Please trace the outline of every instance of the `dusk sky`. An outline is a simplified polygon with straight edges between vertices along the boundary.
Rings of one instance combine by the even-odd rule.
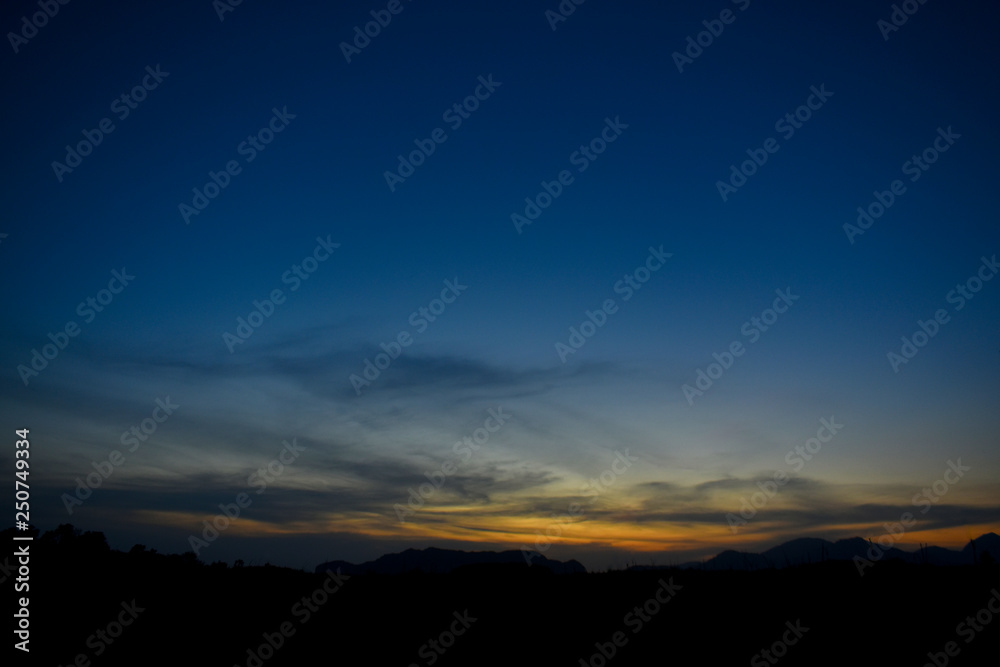
[[[0,261],[4,315],[0,328],[0,414],[13,473],[15,429],[31,430],[31,522],[45,531],[64,523],[104,532],[115,549],[142,543],[167,554],[195,550],[204,562],[241,559],[308,568],[334,558],[359,561],[406,548],[535,549],[552,558],[576,558],[589,568],[698,559],[728,548],[761,550],[795,537],[878,537],[907,510],[917,519],[896,544],[957,546],[1000,525],[1000,295],[999,264],[996,3],[912,1],[892,24],[893,3],[639,2],[241,2],[185,1],[155,5],[70,2],[33,25],[40,4],[18,0],[2,8],[5,151]],[[212,541],[203,529],[240,498],[250,500]]]

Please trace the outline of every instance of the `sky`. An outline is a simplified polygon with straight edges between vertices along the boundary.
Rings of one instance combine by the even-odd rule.
[[[267,562],[309,569],[331,559],[362,561],[405,548],[526,549],[596,568],[700,559],[726,549],[761,550],[799,536],[878,538],[909,512],[914,521],[891,541],[904,549],[925,543],[956,547],[1000,525],[997,382],[1000,372],[1000,234],[996,225],[998,8],[985,2],[887,3],[640,2],[241,2],[197,0],[159,6],[68,3],[44,15],[44,3],[15,1],[2,8],[5,150],[0,248],[0,421],[6,434],[5,471],[15,473],[15,429],[30,428],[30,522],[46,531],[63,523],[104,532],[115,549],[140,543],[169,554],[195,550],[201,560]]]

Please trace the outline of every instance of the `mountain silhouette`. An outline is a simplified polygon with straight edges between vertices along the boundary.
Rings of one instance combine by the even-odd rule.
[[[934,546],[925,547],[915,552],[909,552],[893,547],[885,549],[860,537],[844,539],[833,542],[818,538],[798,538],[759,553],[726,550],[704,562],[687,562],[673,567],[712,570],[740,570],[779,569],[787,567],[827,561],[852,560],[856,557],[870,559],[869,551],[874,547],[879,560],[898,559],[908,563],[948,566],[971,565],[983,558],[988,553],[993,560],[1000,558],[1000,536],[991,532],[972,540],[960,551]],[[660,569],[660,566],[633,566],[633,570]]]
[[[528,568],[524,555],[518,550],[509,550],[500,552],[484,551],[471,552],[430,547],[425,549],[408,549],[400,553],[385,554],[375,560],[359,564],[338,560],[322,563],[315,568],[315,572],[339,571],[350,576],[369,573],[380,574],[400,574],[411,572],[442,574],[450,573],[461,567],[484,565],[521,565]],[[560,561],[549,559],[539,553],[531,558],[531,566],[547,568],[556,574],[586,573],[584,566],[576,560]]]
[[[819,538],[797,538],[759,553],[726,550],[703,562],[697,561],[667,566],[631,566],[629,570],[652,570],[668,568],[747,571],[774,569],[831,561],[851,561],[856,557],[868,559],[873,545],[860,536],[833,542]],[[471,552],[430,547],[425,549],[408,549],[400,553],[386,554],[374,560],[358,564],[340,560],[327,561],[315,567],[315,572],[339,571],[347,575],[376,574],[403,574],[413,572],[432,574],[448,574],[458,569],[476,566],[527,566],[522,552],[517,550]],[[898,559],[908,563],[946,566],[969,565],[989,554],[988,558],[1000,559],[1000,535],[989,533],[976,538],[959,551],[929,545],[915,552],[909,552],[893,547],[884,549],[874,544],[877,560]],[[532,566],[546,568],[555,574],[586,573],[586,568],[576,560],[557,561],[538,554],[532,557]]]

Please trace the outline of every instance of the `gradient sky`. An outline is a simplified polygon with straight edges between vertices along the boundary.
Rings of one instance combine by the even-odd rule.
[[[637,2],[586,2],[553,29],[545,13],[558,2],[409,3],[347,63],[342,46],[387,3],[243,3],[220,16],[209,0],[155,6],[69,3],[25,42],[1,47],[5,154],[0,270],[5,318],[0,325],[0,420],[13,450],[14,428],[31,428],[32,521],[45,531],[63,523],[105,532],[116,549],[140,542],[164,552],[183,552],[224,505],[246,492],[252,503],[198,556],[204,561],[244,559],[310,568],[329,559],[362,560],[407,547],[521,548],[549,530],[548,557],[580,559],[587,567],[688,560],[729,548],[762,549],[794,537],[877,537],[906,510],[918,518],[898,543],[955,546],[1000,525],[997,388],[1000,371],[1000,280],[986,282],[960,309],[956,290],[997,256],[997,6],[986,2],[929,2],[885,39],[876,22],[890,19],[891,3]],[[716,185],[771,137],[779,148],[724,202]],[[940,309],[948,320],[897,373],[887,356]],[[898,178],[907,190],[862,234],[850,238],[844,227]],[[404,331],[412,342],[358,395],[350,379]],[[536,220],[519,228],[511,218],[565,169],[573,179]],[[615,312],[564,364],[557,346],[610,298]],[[411,175],[390,189],[385,174],[440,127],[447,136]],[[203,211],[186,220],[179,208],[232,160],[239,171]],[[688,401],[683,389],[737,340],[745,350],[702,395]],[[679,73],[674,56],[726,8],[735,19]],[[735,532],[725,519],[779,470],[790,478]],[[124,459],[70,515],[64,496],[118,450]],[[223,339],[277,288],[285,300],[239,345]],[[53,166],[107,117],[114,128],[70,173]],[[456,466],[404,523],[394,509],[449,460]],[[179,407],[132,451],[121,440],[167,398]],[[843,427],[800,467],[785,458],[832,418]],[[914,182],[903,164],[933,145],[940,129],[958,136]],[[620,281],[646,263],[651,247],[671,255],[627,301]],[[70,321],[80,328],[36,376],[20,372]],[[813,87],[832,93],[791,136],[775,123],[810,100]],[[958,460],[968,469],[922,514],[917,497]],[[477,451],[452,446],[487,423],[491,408],[511,416]],[[254,475],[293,440],[304,450],[264,487]],[[751,333],[778,289],[799,297],[765,332]],[[4,5],[0,27],[18,33],[38,5],[19,1]],[[276,110],[294,116],[259,152],[242,143],[272,122]],[[121,96],[150,78],[146,67],[166,73],[125,118]],[[319,238],[339,246],[297,285],[292,273],[317,248]],[[99,312],[86,306],[123,269],[133,279]],[[467,287],[432,321],[422,324],[419,308],[435,308],[448,280]],[[574,155],[618,119],[618,136],[593,160]],[[483,98],[458,128],[447,110],[476,93]],[[487,97],[479,79],[500,83]]]

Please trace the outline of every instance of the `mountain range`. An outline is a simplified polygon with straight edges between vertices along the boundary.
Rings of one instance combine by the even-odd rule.
[[[987,552],[995,562],[1000,560],[1000,536],[991,532],[972,540],[960,551],[934,546],[927,546],[915,552],[909,552],[893,547],[885,548],[859,537],[844,539],[833,542],[818,538],[798,538],[759,553],[726,550],[704,562],[687,562],[674,567],[713,570],[753,570],[786,567],[835,560],[853,560],[857,557],[871,561],[898,559],[910,563],[944,566],[969,565],[982,559]],[[629,569],[654,569],[658,566],[637,566]]]
[[[1000,562],[1000,536],[991,532],[972,540],[960,551],[934,546],[924,547],[914,553],[891,547],[885,549],[860,537],[844,539],[833,542],[818,538],[798,538],[759,553],[726,550],[703,562],[688,562],[677,565],[633,566],[627,569],[636,571],[671,568],[694,568],[706,570],[745,570],[776,569],[826,561],[853,560],[857,557],[872,561],[897,559],[910,563],[943,566],[970,565],[985,558]],[[403,574],[409,572],[447,574],[459,568],[490,565],[527,566],[524,556],[520,550],[470,552],[429,547],[425,549],[408,549],[400,553],[386,554],[374,560],[358,564],[337,560],[322,563],[315,568],[315,572],[338,571],[349,576],[365,574]],[[531,565],[547,568],[556,574],[584,573],[587,569],[576,560],[558,561],[539,554],[531,558]]]
[[[338,571],[349,576],[371,573],[376,574],[401,574],[409,572],[417,572],[441,574],[449,573],[461,567],[488,565],[528,565],[521,550],[511,550],[499,552],[484,551],[472,552],[434,548],[423,549],[408,549],[402,552],[383,555],[375,560],[359,564],[336,560],[320,564],[314,569],[318,573],[329,571]],[[531,558],[531,565],[547,568],[556,574],[584,573],[587,569],[576,560],[560,561],[549,559],[540,554]]]

